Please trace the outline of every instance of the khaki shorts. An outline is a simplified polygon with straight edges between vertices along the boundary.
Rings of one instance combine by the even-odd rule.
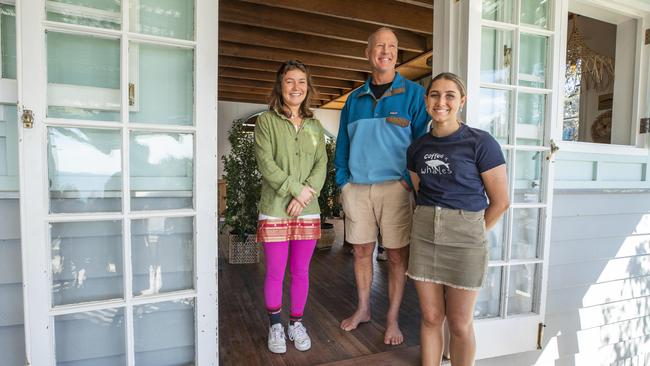
[[[488,252],[484,216],[484,210],[476,212],[431,206],[417,206],[414,213],[407,276],[415,280],[442,284],[457,288],[469,290],[477,290],[481,288],[485,280],[488,260]]]
[[[348,183],[343,186],[341,193],[342,204],[345,214],[345,230],[346,240],[352,244],[374,243],[380,229],[382,240],[382,245],[389,249],[397,249],[407,246],[409,242],[413,209],[413,200],[411,192],[407,191],[399,181],[389,181],[384,183],[370,184],[360,184]]]

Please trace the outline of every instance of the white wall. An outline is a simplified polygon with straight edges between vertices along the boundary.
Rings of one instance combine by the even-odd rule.
[[[618,193],[601,191],[573,192],[565,190],[554,195],[545,335],[542,350],[478,361],[476,366],[524,366],[528,365],[579,366],[606,365],[635,366],[650,365],[650,192]]]
[[[268,110],[268,106],[263,104],[257,104],[220,101],[218,103],[218,155],[219,159],[218,164],[218,177],[222,177],[223,170],[221,157],[230,151],[230,144],[228,141],[228,132],[234,120],[248,117],[256,112]],[[321,109],[314,110],[315,117],[319,119],[324,128],[333,136],[337,136],[338,130],[340,111],[336,110]]]

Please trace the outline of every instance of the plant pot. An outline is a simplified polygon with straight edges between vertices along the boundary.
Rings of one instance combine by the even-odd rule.
[[[321,238],[317,240],[316,248],[320,250],[323,249],[330,249],[333,245],[335,241],[336,234],[335,232],[334,225],[330,223],[323,222],[321,225]]]
[[[256,235],[252,234],[246,235],[245,240],[242,240],[240,236],[232,233],[229,234],[228,251],[228,263],[233,264],[244,264],[259,263],[259,249],[256,240]]]

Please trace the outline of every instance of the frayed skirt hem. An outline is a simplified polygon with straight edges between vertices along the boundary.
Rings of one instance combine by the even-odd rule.
[[[406,275],[410,278],[416,281],[419,281],[439,284],[447,286],[458,289],[472,291],[476,291],[480,290],[483,286],[475,287],[470,287],[462,286],[444,281],[430,279],[428,278],[411,275],[411,274],[407,272]]]

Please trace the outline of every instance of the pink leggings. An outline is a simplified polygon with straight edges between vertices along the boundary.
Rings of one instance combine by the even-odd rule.
[[[268,311],[276,311],[282,307],[282,290],[285,271],[288,257],[290,261],[291,283],[291,317],[302,317],[308,294],[309,286],[309,265],[316,244],[316,240],[292,240],[283,242],[270,242],[264,243],[266,273],[264,286],[265,304]]]

